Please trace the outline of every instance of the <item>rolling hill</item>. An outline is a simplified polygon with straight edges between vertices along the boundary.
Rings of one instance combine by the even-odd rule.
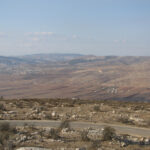
[[[150,57],[140,57],[128,56],[124,57],[114,56],[89,56],[74,54],[40,54],[36,55],[31,55],[19,57],[0,57],[0,95],[9,98],[54,98],[95,99],[108,99],[146,101],[150,101]]]

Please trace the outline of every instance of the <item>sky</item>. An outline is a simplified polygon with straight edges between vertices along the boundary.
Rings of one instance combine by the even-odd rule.
[[[0,55],[9,56],[43,53],[78,53],[82,54],[105,55],[115,55],[124,56],[128,55],[137,56],[150,55],[150,0],[0,0]]]

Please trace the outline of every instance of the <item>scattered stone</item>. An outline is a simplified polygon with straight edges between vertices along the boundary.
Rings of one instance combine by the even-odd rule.
[[[122,147],[126,147],[128,145],[124,142],[121,142],[120,145]]]

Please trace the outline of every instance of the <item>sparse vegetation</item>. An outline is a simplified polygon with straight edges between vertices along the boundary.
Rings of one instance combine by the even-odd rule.
[[[5,132],[10,130],[11,129],[9,123],[5,122],[3,123],[1,123],[0,126],[0,132]]]
[[[83,131],[82,130],[80,134],[81,136],[81,140],[84,141],[90,141],[89,137],[88,136],[88,131],[84,130]]]
[[[56,140],[60,138],[58,129],[51,128],[53,129],[50,130],[49,137]]]
[[[66,128],[70,129],[70,121],[69,120],[66,120],[62,121],[58,129],[59,130],[63,130],[61,129]]]
[[[132,120],[128,120],[130,119],[126,117],[120,117],[118,118],[118,122],[120,122],[126,124],[134,125],[133,121]]]
[[[96,150],[101,147],[101,141],[99,140],[96,140],[92,141],[92,143],[90,147],[89,146],[89,150]]]
[[[121,145],[122,147],[126,146],[126,150],[130,147],[130,150],[133,148],[130,145],[130,132],[129,134],[125,139],[123,135],[115,135],[116,133],[113,128],[105,128],[103,132],[101,129],[95,129],[95,127],[80,129],[72,128],[75,126],[70,127],[70,120],[82,122],[87,122],[88,124],[92,124],[92,122],[96,122],[96,124],[103,122],[118,124],[121,126],[121,123],[131,125],[130,121],[132,121],[136,124],[132,124],[132,126],[141,126],[144,122],[143,126],[149,128],[148,122],[150,113],[149,108],[149,103],[142,103],[143,107],[139,107],[141,103],[126,102],[110,101],[80,100],[60,99],[22,99],[20,100],[3,100],[0,102],[1,106],[0,119],[8,119],[20,120],[27,119],[44,120],[48,119],[53,120],[58,120],[62,123],[55,128],[46,128],[34,126],[30,123],[23,126],[16,131],[7,123],[0,126],[1,134],[0,141],[0,146],[7,145],[9,140],[12,139],[14,145],[17,146],[18,142],[21,145],[30,146],[37,145],[41,146],[45,145],[48,149],[55,145],[54,150],[57,145],[59,147],[63,145],[68,148],[77,147],[77,145],[81,148],[85,148],[88,150],[96,150],[99,148],[106,149],[103,147],[107,146],[111,149],[113,145],[119,150]],[[137,143],[142,144],[146,147],[144,139],[141,142],[139,138]],[[134,108],[137,106],[138,110],[134,112]],[[139,109],[144,107],[144,111]],[[141,125],[137,124],[141,122]],[[37,142],[39,144],[33,144]],[[127,142],[129,139],[129,143]]]
[[[98,105],[96,105],[93,107],[94,111],[99,112],[100,110],[100,106]]]
[[[4,105],[2,104],[0,104],[0,109],[1,111],[5,111],[6,109]]]
[[[107,141],[112,140],[112,138],[116,135],[115,130],[114,128],[108,126],[104,128],[103,133],[102,140]]]
[[[10,146],[9,143],[9,141],[16,132],[16,129],[12,127],[10,127],[9,123],[5,122],[6,123],[0,123],[0,144],[2,145],[3,149],[1,150],[5,149],[5,148]]]

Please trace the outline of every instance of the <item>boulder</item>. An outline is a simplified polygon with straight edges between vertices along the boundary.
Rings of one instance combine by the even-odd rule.
[[[128,145],[124,142],[121,142],[120,145],[122,147],[126,147]]]

